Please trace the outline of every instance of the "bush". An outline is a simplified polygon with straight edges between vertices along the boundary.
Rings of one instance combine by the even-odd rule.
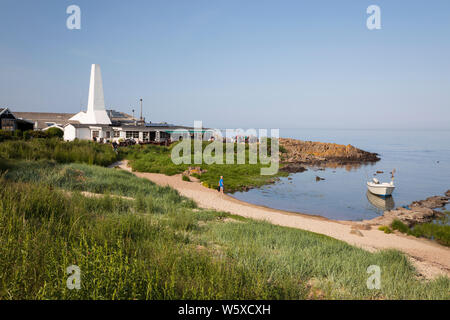
[[[393,230],[397,230],[403,233],[409,233],[410,230],[409,227],[399,220],[398,221],[397,219],[392,222],[391,226]]]
[[[53,128],[50,128],[45,131],[48,137],[51,138],[55,137],[62,138],[64,135],[64,131],[56,127],[51,127]]]
[[[9,140],[17,140],[20,138],[16,136],[14,131],[12,131],[0,130],[0,142],[6,141]]]
[[[392,233],[392,230],[387,226],[381,226],[378,228],[380,231],[384,231],[384,233],[388,234]]]
[[[191,182],[190,178],[186,175],[182,175],[182,180],[184,181]]]

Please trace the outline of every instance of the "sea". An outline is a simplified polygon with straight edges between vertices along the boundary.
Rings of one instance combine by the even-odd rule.
[[[292,138],[309,141],[331,142],[345,145],[349,144],[366,151],[378,153],[381,160],[373,164],[353,165],[321,168],[308,166],[305,172],[291,174],[272,184],[242,192],[237,192],[230,195],[234,198],[251,203],[277,209],[320,216],[335,220],[350,220],[357,221],[374,218],[382,214],[386,210],[407,205],[416,200],[421,200],[433,195],[443,195],[450,187],[450,130],[435,131],[379,130],[338,130],[316,129],[280,129],[280,137]],[[392,169],[396,169],[394,181],[396,188],[392,196],[385,199],[372,195],[367,191],[366,182],[375,177],[382,182],[390,182]],[[316,176],[324,179],[317,182]]]

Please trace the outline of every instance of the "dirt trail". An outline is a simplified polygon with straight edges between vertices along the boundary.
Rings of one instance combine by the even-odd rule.
[[[386,234],[376,228],[369,230],[358,230],[361,235],[350,233],[353,223],[348,221],[333,221],[321,217],[276,210],[239,201],[227,195],[223,195],[215,190],[204,187],[200,183],[182,181],[181,175],[167,176],[162,174],[133,172],[136,176],[148,179],[160,185],[167,185],[179,191],[180,194],[196,201],[199,207],[223,211],[253,219],[264,220],[277,225],[301,229],[329,236],[370,251],[392,248],[403,252],[408,255],[420,274],[426,278],[432,278],[441,274],[450,276],[450,248],[445,247],[428,240],[400,234]],[[114,164],[110,167],[117,166],[124,170],[131,171],[126,161]]]

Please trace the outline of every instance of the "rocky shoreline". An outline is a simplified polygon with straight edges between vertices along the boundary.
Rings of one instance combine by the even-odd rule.
[[[384,212],[382,216],[369,220],[362,221],[361,224],[372,225],[381,225],[390,226],[394,220],[398,220],[410,227],[418,224],[430,222],[445,215],[444,211],[433,210],[439,208],[443,208],[450,200],[450,190],[445,192],[445,196],[435,196],[429,197],[424,200],[414,201],[409,205]]]
[[[343,145],[332,143],[328,143],[305,141],[288,138],[279,138],[280,148],[280,161],[286,165],[293,164],[316,165],[321,165],[334,164],[343,165],[357,163],[372,163],[380,160],[377,153],[373,153],[362,150],[350,145]],[[289,168],[299,169],[298,167],[290,166]],[[302,172],[300,171],[287,171],[290,172]]]

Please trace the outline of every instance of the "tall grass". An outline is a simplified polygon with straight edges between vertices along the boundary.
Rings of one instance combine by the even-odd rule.
[[[441,218],[433,222],[418,224],[412,227],[409,227],[400,221],[398,220],[394,220],[391,225],[393,229],[411,235],[418,237],[422,237],[430,239],[435,241],[441,244],[446,246],[450,246],[450,226],[449,224],[450,212],[445,212],[445,215]]]
[[[0,158],[9,159],[38,160],[46,159],[53,160],[62,163],[68,163],[72,162],[81,163],[93,164],[105,166],[110,164],[118,160],[118,156],[109,145],[102,144],[89,141],[78,141],[64,142],[57,138],[47,139],[36,138],[31,140],[10,140],[0,143]]]
[[[450,279],[443,277],[427,282],[416,278],[415,270],[404,256],[396,251],[368,252],[328,237],[301,230],[287,228],[235,217],[224,213],[195,209],[193,204],[171,189],[160,187],[123,171],[79,164],[61,164],[45,161],[37,163],[16,162],[0,180],[0,290],[0,299],[305,299],[309,298],[388,299],[449,299]],[[74,263],[81,268],[81,290],[69,290],[66,286],[66,268]],[[367,290],[367,267],[372,264],[379,265],[382,271],[381,290]],[[81,195],[77,190],[105,193],[105,197],[91,198]],[[115,194],[131,196],[134,200],[111,196]]]

